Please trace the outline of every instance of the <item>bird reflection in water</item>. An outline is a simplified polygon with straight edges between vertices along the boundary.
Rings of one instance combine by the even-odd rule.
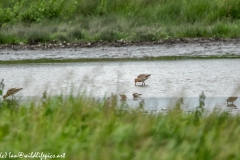
[[[236,108],[238,107],[234,104],[233,105],[234,100],[235,102],[238,97],[229,97],[227,100],[227,107]],[[229,104],[230,101],[231,104]]]

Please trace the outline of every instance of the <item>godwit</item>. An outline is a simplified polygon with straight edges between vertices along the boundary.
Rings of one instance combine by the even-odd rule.
[[[121,97],[121,101],[126,101],[127,97],[125,94],[119,94]]]
[[[140,97],[142,94],[134,93],[133,92],[133,97],[136,98]]]
[[[22,89],[24,88],[12,88],[10,89],[9,89],[5,95],[4,94],[3,99],[7,98],[8,96],[12,95],[12,100],[14,96],[14,94],[15,94]]]
[[[233,105],[233,102],[239,97],[229,97],[227,100],[227,104],[228,106],[228,102],[232,102]]]
[[[137,82],[142,82],[142,86],[144,84],[145,86],[145,80],[146,80],[152,75],[150,74],[140,74],[135,80],[135,87]]]

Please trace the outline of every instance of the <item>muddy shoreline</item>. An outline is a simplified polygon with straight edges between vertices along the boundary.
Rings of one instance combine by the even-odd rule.
[[[44,43],[24,44],[0,44],[0,50],[4,49],[21,50],[36,50],[34,49],[40,50],[38,49],[47,50],[55,49],[68,48],[84,48],[105,47],[117,47],[138,46],[143,46],[160,45],[164,45],[185,44],[201,44],[212,45],[217,44],[215,45],[223,44],[227,44],[231,43],[237,45],[235,44],[240,44],[240,38],[229,39],[217,38],[181,38],[177,39],[172,39],[157,41],[148,41],[130,42],[122,40],[117,41],[113,42],[100,41],[96,42],[56,42],[56,41]]]
[[[224,39],[202,38],[186,39],[178,39],[162,41],[150,42],[127,42],[123,41],[111,42],[86,42],[78,43],[56,42],[40,44],[31,44],[18,45],[14,44],[0,45],[0,63],[34,63],[57,62],[78,62],[101,61],[113,61],[111,60],[124,61],[129,60],[133,61],[138,60],[163,60],[196,59],[211,59],[234,58],[240,59],[240,39]]]

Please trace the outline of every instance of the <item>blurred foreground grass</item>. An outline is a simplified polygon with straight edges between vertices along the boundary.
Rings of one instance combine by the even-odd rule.
[[[17,153],[21,151],[25,153],[34,152],[41,152],[55,154],[66,154],[66,159],[90,159],[94,160],[99,159],[109,160],[116,159],[149,159],[154,160],[165,159],[219,159],[240,159],[240,155],[239,151],[240,145],[240,139],[239,135],[240,131],[240,116],[227,113],[223,113],[213,112],[208,115],[197,114],[199,110],[194,113],[188,113],[182,112],[179,104],[174,107],[168,113],[144,113],[141,107],[134,109],[123,103],[117,106],[117,97],[113,96],[101,101],[96,100],[83,96],[74,97],[70,95],[66,100],[60,96],[56,97],[49,97],[41,104],[36,104],[33,101],[30,105],[22,104],[16,108],[17,101],[5,101],[0,111],[0,151],[7,152]]]

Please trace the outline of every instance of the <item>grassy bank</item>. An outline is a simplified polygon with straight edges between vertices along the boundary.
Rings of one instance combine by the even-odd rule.
[[[65,154],[65,159],[94,159],[157,159],[219,159],[239,159],[240,155],[239,151],[240,143],[239,135],[240,129],[239,125],[240,119],[239,115],[234,116],[227,113],[213,113],[209,115],[202,116],[201,112],[191,113],[186,113],[182,112],[178,105],[167,113],[149,114],[143,113],[141,109],[132,109],[123,104],[117,107],[116,103],[117,101],[115,95],[103,101],[98,101],[82,96],[74,97],[70,96],[65,100],[61,96],[47,98],[46,102],[37,106],[33,102],[30,106],[22,105],[15,109],[16,102],[8,101],[4,103],[0,113],[0,150],[4,152],[16,154],[21,151],[27,154],[31,152],[42,152],[46,154]]]
[[[205,37],[228,38],[233,38],[240,37],[239,29],[240,27],[240,0],[216,0],[212,1],[206,0],[163,0],[159,1],[153,0],[141,0],[137,1],[133,0],[126,1],[118,0],[113,1],[107,0],[101,0],[97,1],[93,0],[40,0],[36,1],[20,0],[14,0],[10,1],[0,0],[0,43],[40,43],[54,41],[81,42],[82,41],[115,41],[119,40],[130,41],[153,41],[183,37]]]
[[[139,61],[161,61],[184,60],[208,60],[215,59],[213,60],[220,59],[240,59],[240,56],[236,55],[223,55],[221,56],[169,56],[153,57],[137,58],[139,59],[133,58],[114,58],[116,59],[110,58],[88,58],[70,59],[63,59],[65,60],[59,59],[49,59],[45,58],[41,59],[23,60],[0,60],[0,64],[21,64],[40,63],[58,63],[85,62],[121,62],[132,61],[130,62]]]

